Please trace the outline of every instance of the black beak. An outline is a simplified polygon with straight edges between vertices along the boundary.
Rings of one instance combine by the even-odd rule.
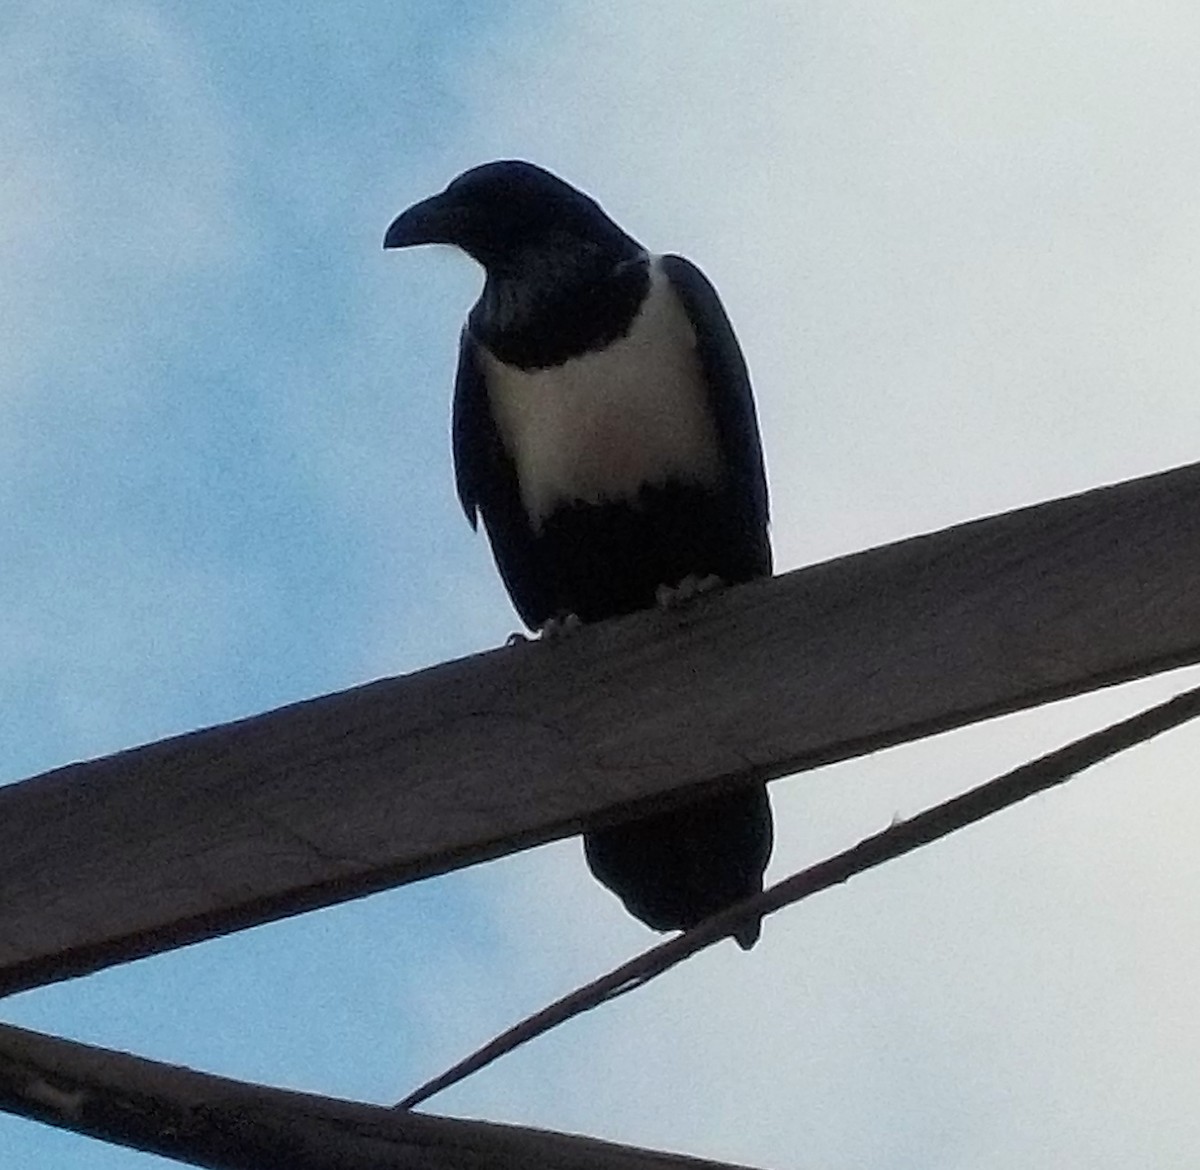
[[[415,204],[404,211],[390,224],[385,235],[383,247],[389,249],[434,243],[455,244],[460,241],[466,222],[465,210],[459,205],[449,202],[444,194],[438,194]]]

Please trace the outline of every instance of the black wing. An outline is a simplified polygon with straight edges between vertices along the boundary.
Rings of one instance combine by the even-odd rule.
[[[520,497],[516,469],[502,443],[491,412],[485,379],[477,355],[477,344],[466,327],[461,336],[453,406],[452,443],[458,497],[472,528],[482,516],[500,575],[522,620],[535,630],[552,614],[553,606],[537,545]]]
[[[739,526],[752,547],[752,555],[761,575],[768,575],[773,571],[768,537],[769,503],[758,422],[746,363],[730,322],[715,288],[698,268],[688,260],[674,255],[661,256],[661,267],[681,301],[697,337],[698,348],[722,455],[731,480],[731,504],[739,510]]]
[[[472,528],[477,528],[479,512],[486,498],[494,493],[497,482],[498,463],[503,454],[488,405],[485,385],[475,358],[475,345],[465,327],[461,334],[453,403],[452,426],[452,446],[458,499]]]

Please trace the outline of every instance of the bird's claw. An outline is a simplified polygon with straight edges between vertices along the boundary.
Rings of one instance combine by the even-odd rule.
[[[548,619],[539,629],[540,641],[552,641],[571,634],[583,624],[578,615],[572,612],[554,616]]]
[[[702,576],[690,574],[674,585],[660,584],[656,589],[656,602],[659,608],[668,609],[683,605],[701,596],[724,586],[725,582],[719,576],[712,574]]]

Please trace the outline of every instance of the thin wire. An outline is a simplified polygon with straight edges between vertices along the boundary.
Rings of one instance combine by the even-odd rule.
[[[667,942],[655,946],[508,1029],[445,1072],[421,1085],[397,1104],[395,1109],[411,1109],[509,1052],[571,1018],[640,987],[688,957],[730,935],[744,922],[769,914],[948,835],[1042,791],[1065,782],[1082,770],[1200,715],[1200,691],[1200,686],[1080,739],[861,841],[854,847],[792,875],[759,894],[735,904]]]

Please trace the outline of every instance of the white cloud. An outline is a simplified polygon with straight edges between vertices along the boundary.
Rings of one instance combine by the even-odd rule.
[[[0,147],[5,163],[0,189],[0,344],[0,539],[6,569],[1,590],[0,671],[7,695],[37,696],[44,703],[38,726],[57,747],[30,731],[20,741],[39,766],[48,751],[103,751],[180,727],[161,708],[168,695],[152,682],[178,669],[179,654],[200,677],[237,643],[237,613],[265,587],[250,574],[231,581],[226,567],[189,549],[198,533],[154,534],[152,516],[181,478],[179,467],[153,466],[176,435],[155,434],[153,416],[161,410],[166,355],[187,341],[203,298],[240,266],[240,229],[233,193],[231,147],[223,114],[192,47],[154,6],[133,1],[98,6],[60,0],[7,14],[0,73]],[[28,718],[24,706],[8,704],[15,718]],[[12,752],[7,768],[22,767],[26,760]],[[172,384],[169,392],[178,397],[191,388]]]
[[[26,11],[6,31],[0,87],[0,145],[6,161],[0,187],[0,260],[6,275],[0,290],[0,409],[6,417],[19,404],[36,414],[39,387],[87,370],[95,396],[118,389],[120,382],[100,376],[145,354],[146,340],[161,326],[155,298],[186,293],[189,283],[215,275],[236,259],[236,233],[231,206],[229,149],[212,93],[185,46],[153,7],[135,2],[98,6],[60,0],[47,12]],[[3,430],[5,447],[20,437],[20,415]],[[76,405],[90,411],[99,404],[85,400]]]

